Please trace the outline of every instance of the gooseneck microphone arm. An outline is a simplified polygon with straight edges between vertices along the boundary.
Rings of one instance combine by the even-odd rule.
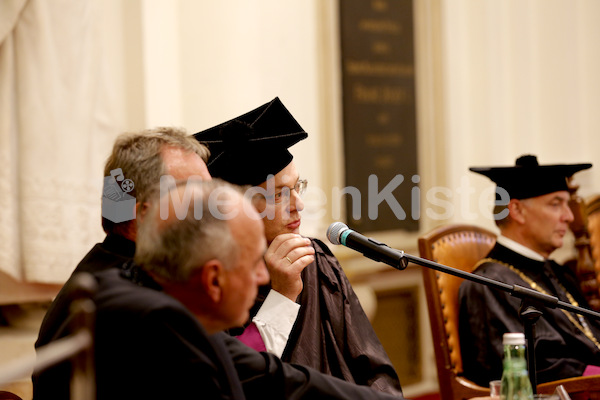
[[[535,324],[542,314],[538,307],[559,308],[600,320],[600,313],[560,301],[557,297],[551,296],[520,285],[511,285],[479,275],[464,271],[408,254],[401,250],[395,250],[384,244],[355,232],[340,222],[334,222],[327,230],[327,237],[331,243],[344,245],[360,252],[371,259],[388,264],[397,269],[403,270],[410,262],[448,274],[507,292],[512,296],[522,300],[520,313],[528,343],[527,350],[527,359],[529,367],[529,378],[531,382],[533,393],[537,393],[537,382],[535,356],[535,346],[531,345],[535,340]]]
[[[453,268],[431,261],[405,254],[405,257],[414,263],[478,283],[507,292],[512,296],[521,299],[521,304],[519,312],[523,324],[527,345],[526,349],[529,375],[533,393],[537,393],[537,373],[535,351],[535,324],[542,315],[541,307],[554,308],[559,307],[570,311],[579,312],[577,309],[584,310],[586,314],[593,313],[593,318],[600,319],[600,314],[560,301],[557,297],[544,294],[535,290],[518,285],[511,285],[482,276]]]
[[[556,297],[538,292],[532,289],[517,285],[511,285],[489,278],[454,268],[418,257],[407,254],[403,251],[393,249],[384,244],[362,235],[350,229],[344,224],[340,222],[335,222],[327,229],[327,236],[332,244],[349,247],[362,253],[366,256],[377,261],[383,262],[397,269],[404,270],[409,262],[423,266],[442,272],[507,292],[512,296],[521,299],[525,299],[535,304],[551,308],[559,308],[600,320],[600,313],[561,301]]]
[[[542,314],[537,307],[559,308],[600,320],[600,313],[561,301],[556,297],[544,294],[532,289],[517,285],[511,285],[492,279],[407,254],[403,251],[392,249],[384,244],[353,231],[341,222],[335,222],[327,229],[327,236],[332,244],[347,246],[362,253],[373,260],[383,262],[399,270],[405,269],[409,261],[419,265],[507,292],[512,296],[521,300],[521,309],[520,314],[523,321],[525,333],[528,342],[527,355],[533,393],[536,393],[537,380],[534,350],[535,346],[530,344],[534,342],[535,332],[534,325]]]

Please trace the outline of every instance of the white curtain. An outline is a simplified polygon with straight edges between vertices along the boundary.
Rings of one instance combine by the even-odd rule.
[[[100,204],[103,164],[114,137],[114,128],[109,105],[109,92],[101,50],[96,5],[93,0],[1,0],[0,5],[0,271],[20,280],[31,282],[62,283],[93,244],[103,238],[100,223]]]
[[[598,110],[600,106],[600,27],[596,20],[600,12],[600,2],[595,0],[536,0],[532,1],[510,0],[503,1],[454,0],[441,3],[443,19],[442,43],[444,87],[444,145],[438,156],[443,166],[444,181],[435,184],[452,188],[454,196],[452,200],[456,206],[452,221],[483,224],[490,229],[495,229],[490,206],[482,212],[483,205],[492,203],[481,195],[484,189],[493,189],[493,183],[485,177],[469,172],[470,166],[513,165],[517,157],[523,154],[536,154],[541,164],[591,162],[594,168],[576,174],[575,179],[581,186],[578,193],[584,197],[600,192],[600,114]],[[474,189],[471,193],[454,191],[463,184]]]

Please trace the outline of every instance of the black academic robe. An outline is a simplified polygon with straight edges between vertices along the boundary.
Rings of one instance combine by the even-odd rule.
[[[108,235],[102,243],[96,244],[80,262],[75,269],[72,274],[54,300],[46,313],[41,326],[35,346],[36,348],[46,344],[55,338],[56,332],[59,331],[61,326],[68,322],[67,320],[69,303],[71,299],[68,292],[72,278],[77,272],[84,272],[92,274],[93,277],[98,273],[107,269],[119,268],[133,258],[135,251],[135,243],[119,235]]]
[[[112,269],[96,274],[99,289],[94,299],[97,309],[95,336],[95,359],[98,400],[133,399],[296,399],[306,398],[361,399],[394,398],[365,387],[350,384],[304,367],[285,364],[273,355],[254,351],[237,340],[223,333],[208,335],[197,319],[178,301],[161,291],[160,287],[145,274],[135,268],[122,271]],[[42,373],[48,375],[36,393],[38,399],[68,399],[57,396],[68,383],[69,375],[51,370]]]
[[[72,274],[51,304],[43,319],[35,346],[36,349],[68,334],[68,328],[71,323],[69,308],[72,299],[69,294],[74,274],[81,272],[89,273],[94,276],[108,269],[119,269],[133,258],[135,251],[135,243],[119,235],[108,235],[102,243],[96,244],[80,262],[75,269]],[[37,397],[36,389],[39,385],[37,373],[32,376],[35,400]],[[66,374],[70,369],[69,363],[65,362],[55,368],[63,368]],[[57,398],[64,398],[66,393],[57,393]]]
[[[461,350],[465,377],[487,388],[489,381],[501,378],[503,352],[502,337],[505,332],[523,332],[524,328],[519,316],[520,300],[505,292],[487,287],[470,281],[464,281],[459,290],[459,330]],[[537,378],[538,383],[582,375],[586,365],[600,365],[600,349],[573,324],[561,309],[539,308],[544,313],[535,326],[535,347]],[[560,282],[582,307],[590,308],[579,288],[576,278],[571,270],[552,261],[540,262],[521,255],[497,243],[489,254],[489,258],[514,266],[549,294],[569,303],[565,293],[557,283]],[[485,262],[476,269],[475,273],[507,284],[531,287],[527,281],[504,265],[494,262]],[[596,321],[585,318],[598,342],[600,340],[600,324]]]
[[[386,352],[373,329],[339,262],[324,243],[316,239],[311,239],[315,252],[315,260],[302,271],[303,290],[297,301],[301,306],[299,313],[282,356],[283,361],[309,366],[322,372],[357,384],[370,386],[377,390],[398,395],[402,394],[399,378]],[[262,303],[263,295],[252,310],[256,312]],[[267,287],[260,290],[263,294],[269,291]]]

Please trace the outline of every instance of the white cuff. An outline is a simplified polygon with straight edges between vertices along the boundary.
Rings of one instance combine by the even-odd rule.
[[[272,353],[279,357],[282,355],[288,340],[289,336],[299,312],[300,305],[296,303],[274,290],[271,289],[264,302],[252,321],[256,326],[262,338],[268,352]]]

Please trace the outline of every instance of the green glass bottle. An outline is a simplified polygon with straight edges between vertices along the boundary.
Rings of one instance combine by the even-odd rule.
[[[501,400],[533,400],[533,395],[532,388],[528,373],[526,355],[525,337],[523,333],[505,333],[503,337],[504,356],[503,361],[503,372],[501,382]]]

